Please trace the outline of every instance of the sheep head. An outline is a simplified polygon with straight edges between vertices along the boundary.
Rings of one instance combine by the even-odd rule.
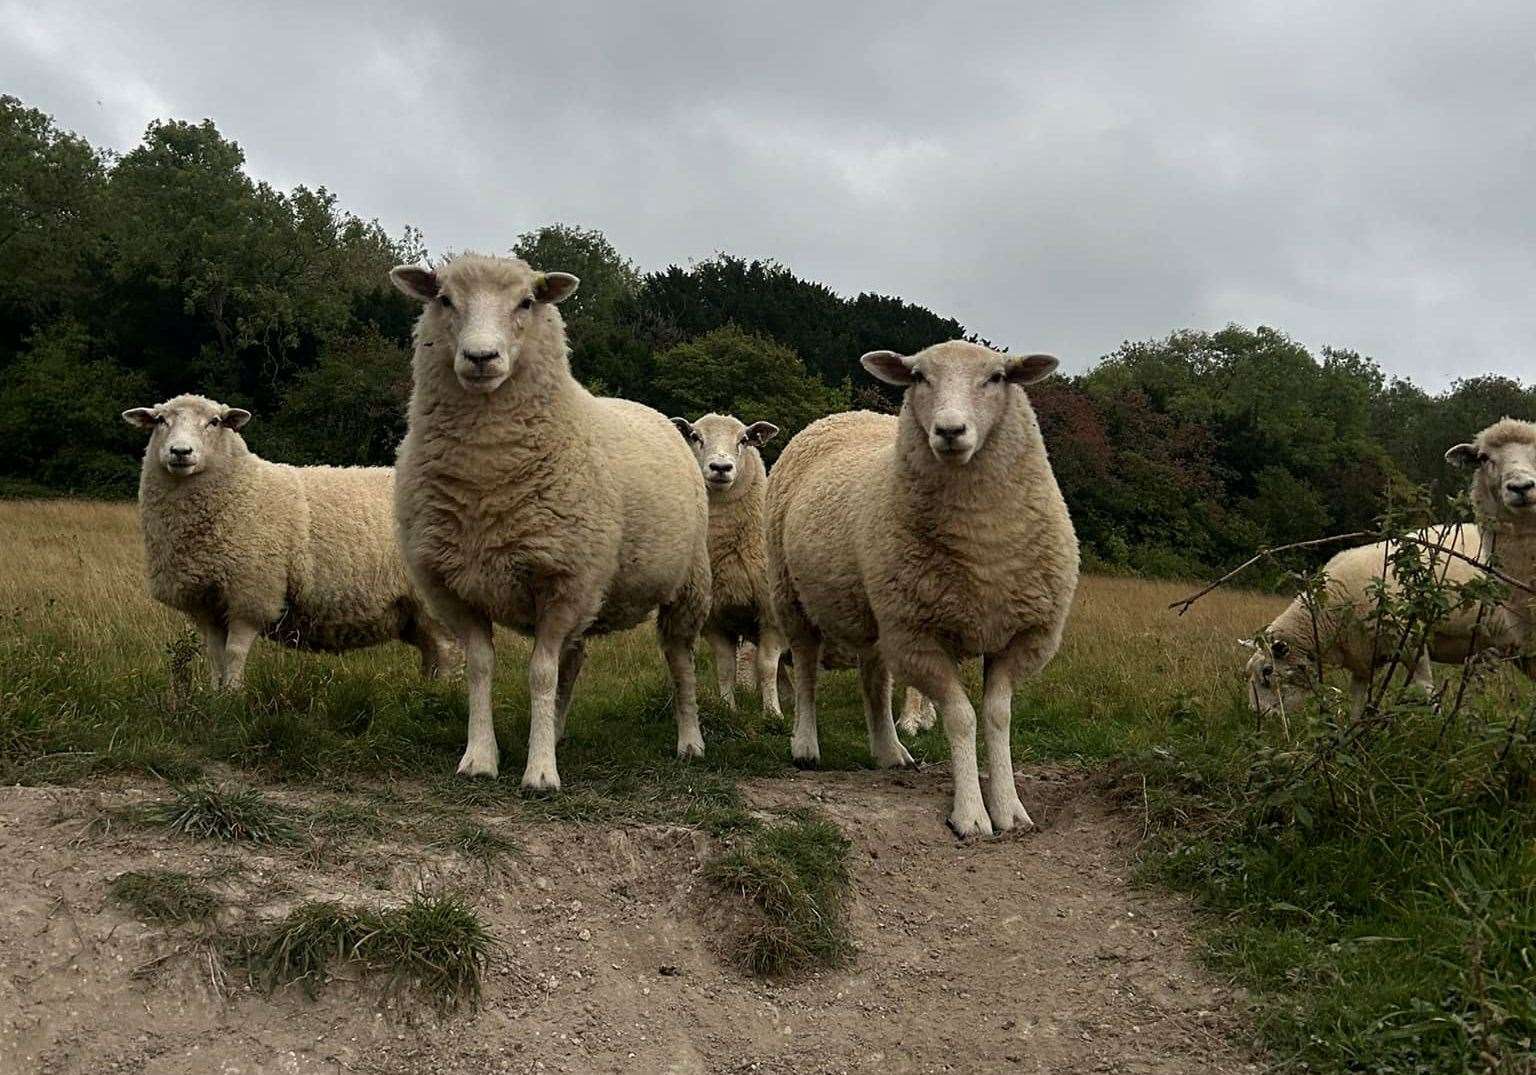
[[[1059,360],[1047,354],[1016,356],[1002,354],[980,345],[957,340],[932,346],[910,357],[890,351],[874,351],[861,356],[863,368],[885,383],[906,387],[905,408],[918,423],[936,460],[955,466],[967,464],[985,444],[991,431],[1023,394],[1013,389],[1039,381],[1055,370]]]
[[[545,313],[546,308],[570,298],[580,282],[574,275],[557,272],[536,272],[525,261],[465,254],[432,269],[411,265],[396,266],[389,276],[399,290],[423,303],[423,313],[417,336],[442,352],[441,361],[452,363],[453,372],[465,393],[488,394],[497,390],[512,375],[528,331]]]
[[[1275,712],[1295,712],[1304,705],[1313,685],[1313,665],[1309,657],[1281,639],[1272,639],[1263,634],[1257,639],[1240,639],[1239,643],[1252,651],[1246,665],[1249,703],[1260,717]]]
[[[1467,469],[1473,469],[1472,496],[1476,509],[1483,518],[1494,521],[1536,522],[1536,423],[1506,418],[1481,431],[1472,442],[1457,445],[1448,450],[1445,457],[1451,464]]]
[[[153,407],[139,407],[124,411],[122,417],[130,424],[152,432],[148,451],[167,473],[179,478],[185,478],[212,468],[224,458],[245,453],[245,444],[238,432],[252,417],[249,411],[224,405],[198,395],[182,395]]]
[[[710,494],[723,493],[730,490],[744,470],[743,454],[752,452],[772,439],[779,431],[778,426],[762,421],[747,425],[730,415],[708,414],[693,422],[677,417],[671,420],[691,447]]]

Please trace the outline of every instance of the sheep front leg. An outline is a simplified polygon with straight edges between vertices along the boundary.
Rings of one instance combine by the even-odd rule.
[[[763,709],[775,718],[782,719],[779,679],[780,662],[784,647],[784,641],[775,630],[765,629],[761,634],[756,650],[756,679]]]
[[[984,790],[986,807],[994,829],[1000,832],[1009,831],[1017,827],[1027,830],[1034,828],[1034,824],[1018,796],[1011,759],[1011,710],[1013,687],[1011,671],[1005,662],[988,659],[986,663],[983,700],[983,713],[988,753],[989,780]]]
[[[559,735],[557,719],[560,668],[565,644],[563,632],[554,632],[541,625],[536,634],[528,672],[530,699],[530,723],[527,760],[522,782],[522,788],[533,790],[559,790],[560,784],[556,759],[556,746]]]
[[[890,673],[877,655],[863,658],[859,662],[859,676],[871,753],[877,766],[883,768],[910,767],[915,763],[897,736],[891,713],[892,683]]]
[[[459,776],[496,778],[499,773],[498,749],[494,730],[492,706],[492,684],[495,662],[492,628],[489,621],[476,617],[467,617],[457,628],[465,659],[465,676],[468,706],[467,745],[457,769]]]
[[[223,687],[226,673],[226,628],[217,618],[210,615],[197,618],[195,623],[204,644],[205,654],[209,669],[209,682],[212,690],[217,691]]]
[[[704,756],[704,745],[698,717],[693,646],[684,640],[664,639],[662,644],[674,688],[674,712],[677,728],[677,756],[684,759]],[[734,671],[734,658],[728,666]]]
[[[758,691],[757,670],[758,648],[753,642],[743,640],[736,649],[736,683],[739,688],[748,691]]]
[[[725,707],[733,712],[736,708],[734,691],[736,675],[736,647],[731,639],[719,630],[711,629],[704,633],[712,651],[719,695]]]
[[[258,625],[253,621],[242,619],[231,619],[225,639],[223,689],[231,691],[242,691],[244,684],[244,670],[249,651],[259,631]]]
[[[882,652],[893,665],[902,671],[906,680],[935,702],[942,717],[950,751],[954,788],[952,810],[946,822],[959,838],[991,835],[993,830],[980,785],[976,749],[976,713],[966,695],[958,666],[949,656],[920,638],[882,638]]]
[[[822,642],[815,638],[792,640],[791,649],[796,669],[795,722],[791,743],[792,760],[795,765],[802,768],[815,767],[819,762],[819,741],[816,712],[816,694]]]

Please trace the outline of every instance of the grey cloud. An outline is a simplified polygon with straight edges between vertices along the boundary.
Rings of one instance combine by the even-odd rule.
[[[99,143],[127,149],[152,117],[212,118],[246,148],[253,172],[281,186],[326,184],[355,212],[423,227],[433,248],[505,249],[519,231],[556,218],[596,226],[647,269],[727,251],[775,258],[842,291],[878,290],[931,306],[1012,347],[1053,350],[1078,370],[1125,340],[1230,322],[1275,324],[1309,344],[1354,347],[1433,388],[1466,373],[1529,371],[1524,348],[1536,332],[1536,222],[1525,206],[1536,153],[1536,8],[1523,4],[1278,4],[1263,2],[889,5],[572,3],[185,5],[0,4],[0,61],[13,91]]]

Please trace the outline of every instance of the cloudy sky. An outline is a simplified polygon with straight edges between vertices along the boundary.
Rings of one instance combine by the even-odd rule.
[[[1220,1],[1072,3],[623,2],[83,4],[0,1],[0,92],[14,93],[100,145],[129,149],[153,117],[209,118],[245,148],[252,173],[282,187],[326,184],[356,213],[423,228],[431,248],[506,249],[518,232],[555,219],[599,228],[644,269],[706,257],[717,250],[776,259],[847,294],[875,290],[927,305],[1014,349],[1052,350],[1078,370],[1121,343],[1187,327],[1274,324],[1308,344],[1353,347],[1432,388],[1473,372],[1536,373],[1536,3]]]

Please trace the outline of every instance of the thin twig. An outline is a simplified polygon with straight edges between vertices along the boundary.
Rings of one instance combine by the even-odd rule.
[[[1408,535],[1390,536],[1368,531],[1358,531],[1350,533],[1288,544],[1264,549],[1238,567],[1186,598],[1169,603],[1168,609],[1178,609],[1181,616],[1200,599],[1237,576],[1255,564],[1281,553],[1365,538],[1411,543],[1427,549],[1438,551],[1467,563],[1508,585],[1536,596],[1536,587],[1509,576],[1489,564],[1437,543]]]

